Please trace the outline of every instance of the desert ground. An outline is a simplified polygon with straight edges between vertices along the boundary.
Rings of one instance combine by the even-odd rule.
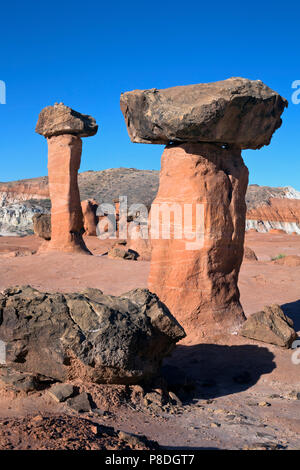
[[[151,400],[145,406],[132,398],[138,389],[134,387],[95,384],[92,395],[102,413],[88,412],[79,414],[62,404],[54,402],[45,389],[27,394],[1,389],[0,402],[0,422],[7,424],[0,432],[0,448],[125,448],[117,434],[110,429],[141,435],[167,449],[300,449],[300,366],[292,363],[292,350],[254,341],[235,335],[226,335],[201,338],[201,331],[188,336],[178,344],[174,353],[164,361],[162,375],[181,399],[173,405],[161,406]],[[106,294],[118,295],[137,287],[146,287],[150,262],[109,259],[106,254],[114,241],[101,241],[94,237],[85,237],[86,244],[94,256],[63,253],[37,253],[42,240],[33,235],[24,237],[0,237],[0,265],[1,269],[0,292],[9,286],[28,285],[46,292],[76,292],[85,287],[99,288]],[[247,233],[245,245],[253,249],[259,261],[244,260],[239,279],[241,301],[247,317],[266,305],[277,303],[294,322],[295,330],[300,332],[300,266],[284,266],[271,261],[279,255],[300,255],[300,237],[296,235],[259,233]],[[98,426],[102,429],[103,438],[99,444],[91,437],[91,430]],[[88,391],[85,384],[76,383],[80,389]],[[73,432],[63,432],[72,425]],[[148,448],[139,443],[136,448]],[[81,427],[79,419],[86,419]]]

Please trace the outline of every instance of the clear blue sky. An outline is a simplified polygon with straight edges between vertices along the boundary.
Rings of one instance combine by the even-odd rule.
[[[252,79],[260,79],[290,101],[289,109],[284,112],[282,128],[277,131],[270,146],[258,151],[246,151],[243,156],[250,170],[250,182],[275,186],[291,185],[300,190],[300,155],[299,138],[300,106],[291,104],[292,82],[300,79],[300,7],[298,2],[251,1],[247,2],[202,2],[198,0],[106,1],[53,1],[47,2],[29,1],[1,2],[0,51],[0,79],[7,83],[7,105],[0,105],[0,181],[40,176],[47,174],[47,148],[45,139],[34,132],[39,112],[45,106],[61,101],[79,111],[94,116],[99,123],[99,132],[95,137],[84,139],[84,146],[81,171],[91,169],[96,170],[121,166],[149,169],[159,169],[163,146],[136,144],[130,142],[119,106],[120,92],[139,88],[159,88],[220,80],[234,76],[240,76]]]

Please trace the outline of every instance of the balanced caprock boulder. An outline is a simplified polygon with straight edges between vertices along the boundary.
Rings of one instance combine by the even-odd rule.
[[[242,149],[257,149],[269,144],[273,134],[281,125],[281,115],[287,105],[287,101],[259,80],[249,80],[242,78],[231,78],[220,82],[175,87],[162,90],[134,90],[121,95],[120,103],[131,141],[139,143],[166,144],[162,157],[159,189],[151,209],[151,229],[155,227],[156,234],[151,233],[151,265],[148,285],[151,292],[155,292],[188,333],[197,333],[201,336],[218,332],[236,332],[245,320],[238,287],[238,277],[243,257],[246,211],[245,195],[248,183],[248,171],[241,154]]]
[[[44,245],[41,250],[61,251],[68,252],[90,253],[83,240],[84,227],[83,216],[78,185],[78,173],[81,161],[82,145],[81,137],[93,136],[97,133],[98,127],[94,118],[79,113],[61,103],[44,108],[40,114],[36,128],[36,132],[42,135],[47,139],[48,147],[48,166],[49,188],[51,203],[51,222],[52,226],[51,241]]]

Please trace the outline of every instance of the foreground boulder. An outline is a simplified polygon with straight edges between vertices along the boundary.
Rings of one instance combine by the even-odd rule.
[[[0,339],[6,343],[6,367],[24,373],[29,373],[41,380],[47,379],[64,382],[76,378],[99,383],[133,384],[152,378],[157,373],[163,358],[173,350],[177,341],[186,336],[184,330],[154,294],[145,289],[137,289],[117,297],[105,295],[98,289],[89,289],[81,293],[66,294],[41,292],[30,287],[26,286],[7,289],[0,296]]]
[[[287,317],[285,315],[279,305],[273,305],[271,306],[265,306],[262,311],[252,314],[243,325],[240,331],[241,335],[252,339],[276,345],[287,348],[291,346],[292,342],[298,337],[293,327],[293,321]]]
[[[49,214],[35,214],[32,220],[33,220],[33,226],[35,235],[39,236],[39,237],[49,241],[51,238],[51,215]]]
[[[281,115],[287,105],[287,101],[259,80],[254,81],[242,78],[232,78],[212,83],[181,86],[165,89],[135,90],[121,95],[121,109],[125,118],[129,135],[132,141],[137,143],[168,144],[172,142],[212,142],[224,144],[234,144],[242,148],[249,148],[256,149],[269,144],[273,134],[281,125]]]

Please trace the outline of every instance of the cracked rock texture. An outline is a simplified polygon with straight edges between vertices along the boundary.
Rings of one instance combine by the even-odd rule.
[[[62,103],[57,103],[53,106],[48,106],[41,111],[36,128],[36,132],[48,138],[54,136],[69,134],[76,135],[79,137],[86,137],[95,135],[99,129],[94,118],[88,115],[85,115],[71,109],[70,107],[66,106]]]
[[[7,344],[6,367],[25,373],[30,373],[39,380],[49,379],[63,382],[77,378],[92,382],[103,383],[134,384],[151,378],[157,374],[163,358],[173,350],[177,341],[185,336],[184,330],[156,296],[145,289],[136,289],[118,297],[107,295],[96,289],[89,289],[81,293],[62,294],[41,292],[30,287],[26,286],[7,289],[0,296],[0,339]]]
[[[257,149],[269,144],[273,134],[282,124],[281,115],[288,104],[286,100],[259,80],[254,81],[243,78],[231,78],[227,80],[204,84],[174,87],[166,89],[135,90],[121,95],[121,109],[124,116],[131,141],[137,143],[168,144],[172,142],[210,142],[226,144],[235,144],[242,148]]]

